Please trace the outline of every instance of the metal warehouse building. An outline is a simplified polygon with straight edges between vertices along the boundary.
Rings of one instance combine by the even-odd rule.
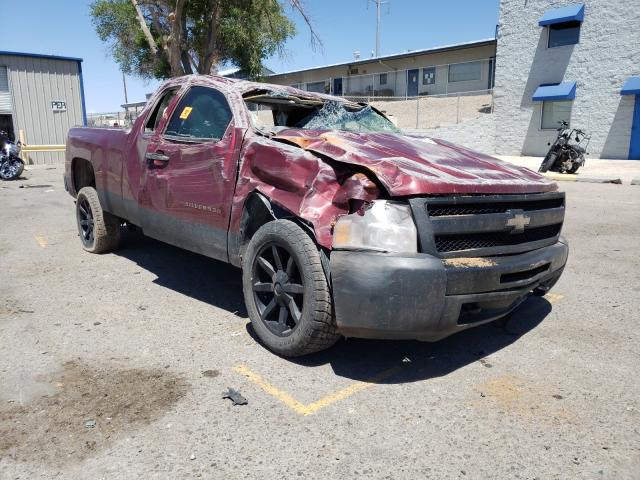
[[[24,149],[24,157],[27,162],[38,164],[43,163],[60,162],[64,160],[64,146],[69,127],[86,124],[81,58],[0,51],[0,130],[6,130],[12,138],[23,141],[28,147]]]

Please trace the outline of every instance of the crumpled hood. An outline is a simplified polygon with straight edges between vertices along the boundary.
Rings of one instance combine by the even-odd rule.
[[[547,192],[557,190],[557,185],[531,170],[501,161],[493,157],[458,146],[442,140],[416,136],[387,133],[354,133],[343,131],[288,129],[279,132],[273,139],[295,144],[306,150],[323,155],[340,162],[364,167],[373,173],[393,197],[423,194],[495,194]]]

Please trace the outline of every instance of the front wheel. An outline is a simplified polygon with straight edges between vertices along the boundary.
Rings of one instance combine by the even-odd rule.
[[[254,330],[261,341],[272,351],[283,356],[301,356],[328,348],[339,339],[333,318],[332,302],[327,280],[321,264],[318,248],[309,235],[299,226],[289,220],[276,220],[263,225],[250,240],[243,258],[243,289],[246,306]]]
[[[557,155],[555,152],[551,152],[547,154],[547,155],[544,159],[538,170],[538,172],[543,173],[547,172],[553,165],[557,157]]]
[[[12,157],[6,161],[1,164],[0,169],[0,177],[4,180],[14,180],[20,177],[24,169],[24,162],[20,158]]]

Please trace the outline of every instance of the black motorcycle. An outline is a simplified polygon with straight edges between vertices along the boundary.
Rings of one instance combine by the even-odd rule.
[[[590,137],[583,131],[579,129],[569,129],[567,122],[561,121],[557,137],[553,144],[549,143],[551,147],[545,157],[538,171],[543,173],[549,171],[553,171],[561,173],[576,173],[579,168],[584,165],[585,161],[586,150]],[[586,139],[588,143],[582,147],[580,143]]]
[[[22,173],[24,169],[24,163],[20,157],[20,153],[22,145],[20,141],[16,143],[12,142],[6,132],[0,130],[0,179],[5,180],[13,180],[18,178]]]

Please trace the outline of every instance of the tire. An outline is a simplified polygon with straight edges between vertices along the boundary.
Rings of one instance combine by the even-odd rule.
[[[556,159],[557,155],[556,153],[549,153],[544,159],[541,165],[538,170],[539,173],[544,173],[548,171],[553,165]]]
[[[117,249],[120,242],[121,232],[120,219],[102,210],[96,190],[92,187],[83,187],[77,195],[76,204],[76,216],[79,234],[83,248],[90,253],[105,253]]]
[[[23,172],[24,168],[24,162],[18,158],[12,157],[9,161],[5,162],[0,169],[0,178],[7,181],[14,180],[20,177]]]
[[[243,291],[248,314],[254,330],[261,341],[268,349],[280,355],[288,357],[300,356],[323,350],[332,346],[341,336],[336,333],[330,289],[321,262],[317,245],[306,232],[292,221],[276,220],[263,225],[250,240],[243,258]]]

